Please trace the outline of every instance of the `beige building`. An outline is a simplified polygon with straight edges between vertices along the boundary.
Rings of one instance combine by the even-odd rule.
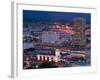
[[[80,17],[76,17],[75,19],[74,17],[74,28],[75,32],[74,37],[75,39],[79,40],[79,42],[83,43],[85,38],[85,35],[84,34],[86,22],[84,18]]]
[[[61,50],[57,49],[55,50],[55,54],[51,54],[45,53],[47,54],[42,53],[37,55],[37,60],[42,61],[51,61],[58,62],[60,57],[60,51]]]

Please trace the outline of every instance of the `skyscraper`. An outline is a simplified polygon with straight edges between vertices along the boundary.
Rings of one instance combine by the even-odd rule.
[[[85,35],[84,34],[86,22],[84,18],[80,17],[76,17],[75,19],[74,17],[74,29],[75,31],[74,38],[80,42],[82,45],[84,43]]]

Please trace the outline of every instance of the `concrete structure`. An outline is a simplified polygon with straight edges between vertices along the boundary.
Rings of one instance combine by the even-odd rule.
[[[24,43],[23,45],[23,49],[27,49],[32,48],[34,47],[32,43]]]
[[[55,53],[49,53],[51,54],[47,53],[39,53],[37,56],[37,60],[42,61],[51,61],[58,62],[60,58],[60,50],[56,49],[58,50],[55,50]]]
[[[91,28],[89,24],[85,25],[85,39],[91,40]]]
[[[42,39],[43,44],[44,43],[48,43],[57,41],[59,39],[60,35],[55,33],[56,32],[51,31],[49,32],[44,32],[41,37]]]
[[[84,36],[86,22],[84,18],[80,17],[76,17],[75,19],[74,17],[74,28],[75,32],[74,37],[75,39],[79,40],[79,42],[83,43],[85,38],[85,34]]]

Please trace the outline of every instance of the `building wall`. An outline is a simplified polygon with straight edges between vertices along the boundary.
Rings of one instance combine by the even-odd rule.
[[[86,22],[84,18],[80,17],[76,17],[75,19],[74,17],[74,25],[75,33],[74,38],[79,39],[80,42],[83,42],[85,38],[85,34],[84,36]]]
[[[54,41],[54,42],[58,40],[60,36],[60,35],[53,32],[48,33],[50,32],[44,32],[46,33],[42,34],[42,42],[44,42],[48,43],[52,41]]]
[[[37,60],[42,61],[55,61],[56,57],[52,55],[53,56],[49,55],[37,55]]]

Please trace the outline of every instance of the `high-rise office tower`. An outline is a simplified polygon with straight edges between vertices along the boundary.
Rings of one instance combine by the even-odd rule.
[[[74,38],[80,42],[82,45],[84,43],[85,35],[84,36],[86,22],[84,18],[80,17],[76,17],[75,19],[74,17],[74,27],[75,33]]]

